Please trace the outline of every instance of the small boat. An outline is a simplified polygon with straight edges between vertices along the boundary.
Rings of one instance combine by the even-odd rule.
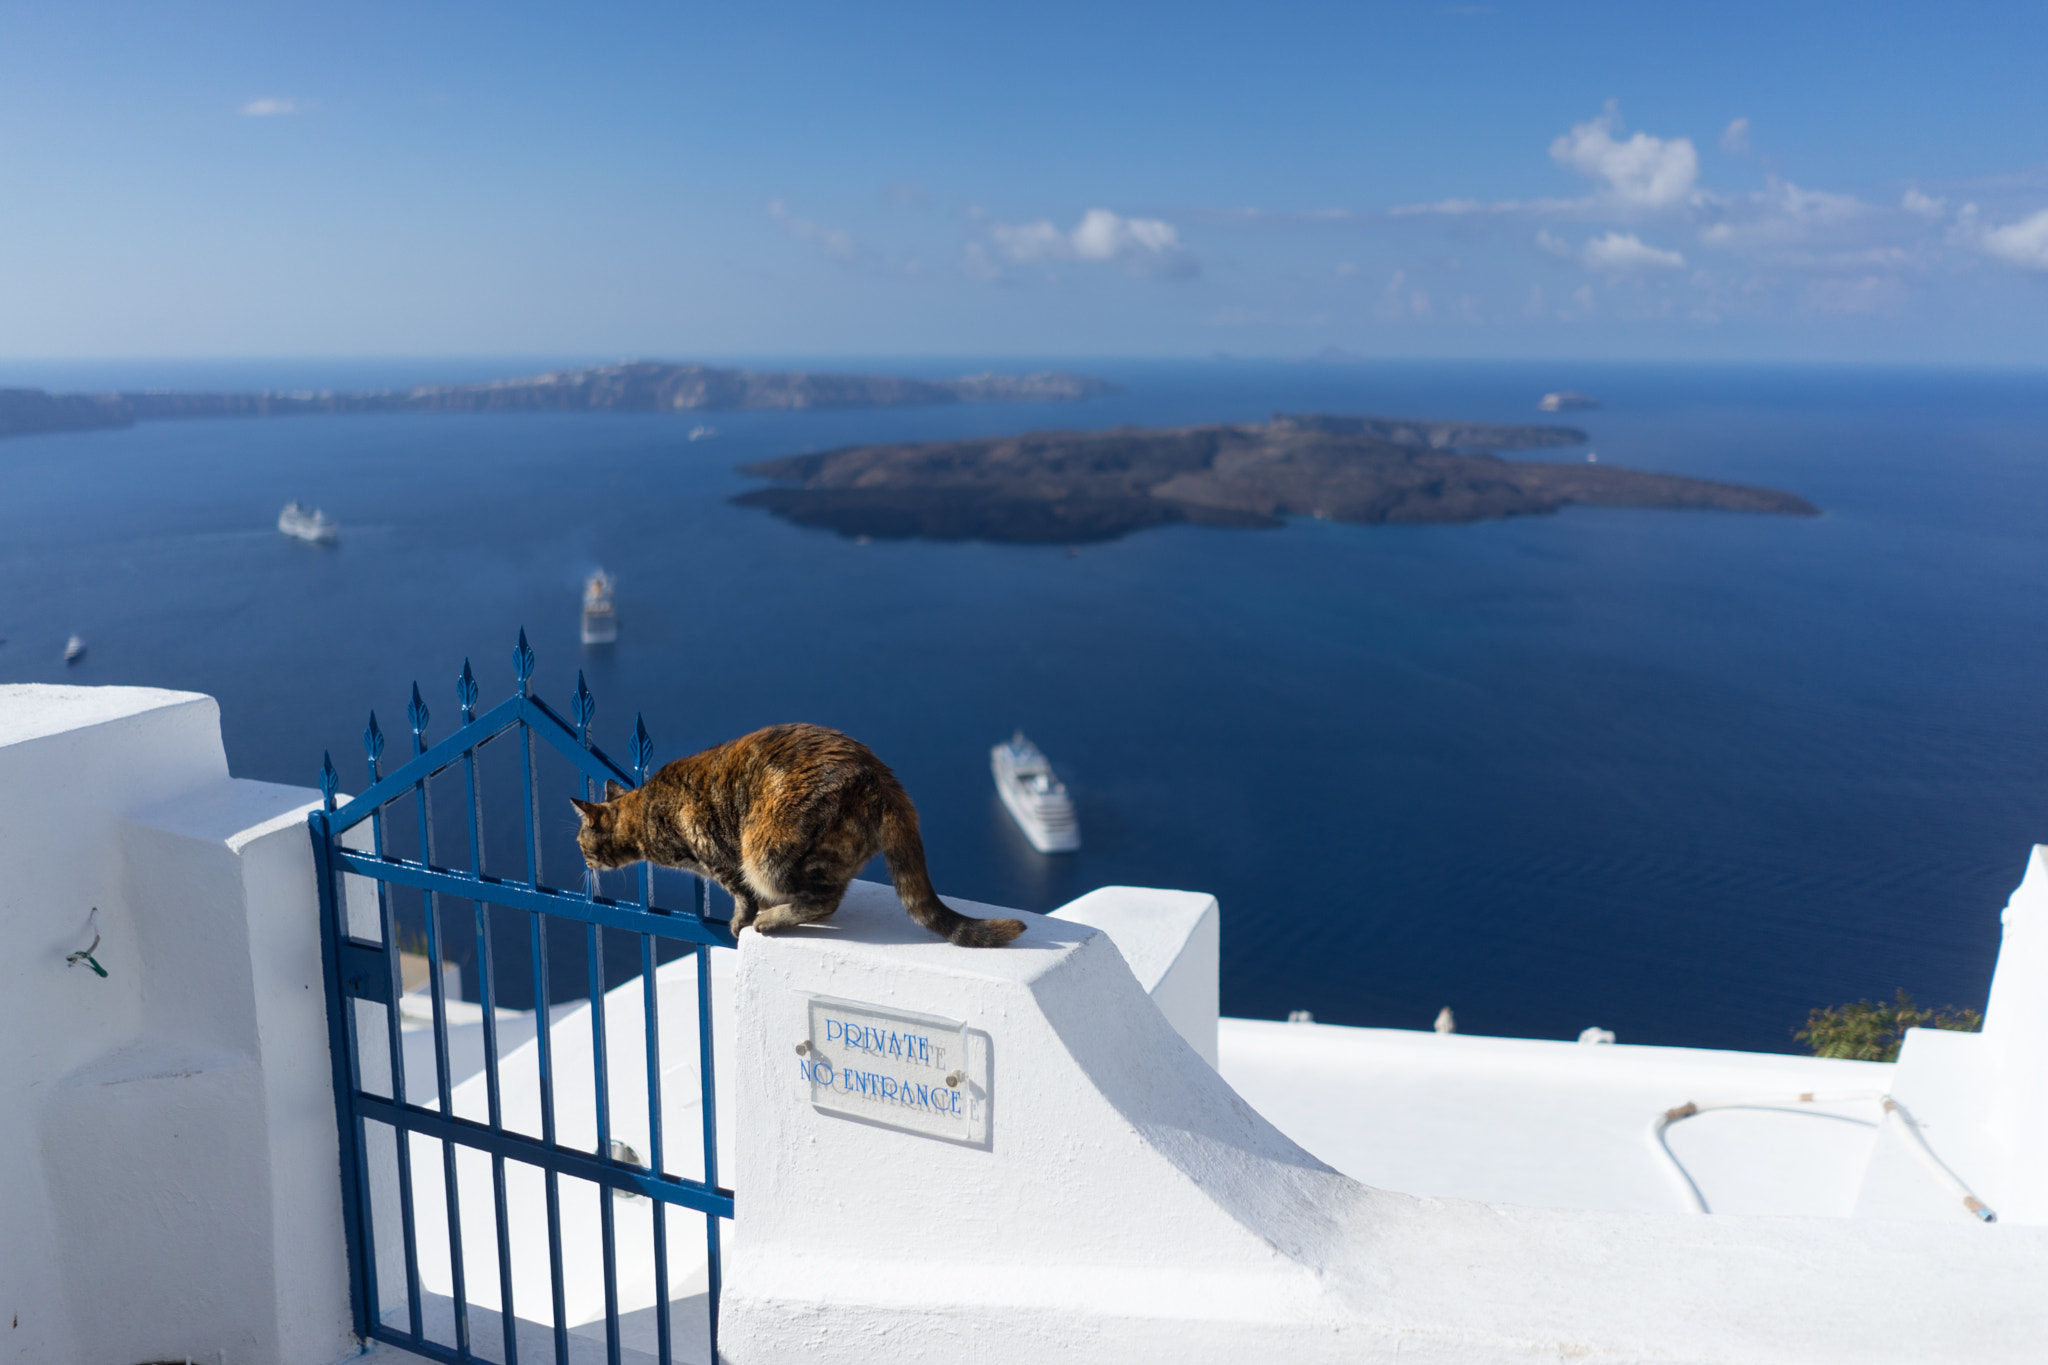
[[[705,424],[700,424],[693,427],[688,434],[688,440],[695,441],[715,438],[718,434],[716,427]]]
[[[64,661],[68,664],[75,663],[84,656],[88,649],[82,638],[76,634],[72,634],[67,641],[63,655]]]
[[[1009,741],[991,749],[991,767],[999,796],[1033,847],[1042,853],[1078,851],[1081,842],[1072,800],[1065,787],[1054,774],[1046,757],[1018,730]]]
[[[338,539],[338,528],[335,522],[325,517],[324,511],[317,509],[309,512],[298,501],[288,503],[280,513],[277,524],[278,530],[284,534],[314,544],[335,544]]]
[[[615,643],[617,636],[617,620],[615,611],[612,578],[600,568],[587,579],[585,587],[582,610],[581,640],[586,645]]]
[[[1596,399],[1580,393],[1568,391],[1547,393],[1538,403],[1540,411],[1551,412],[1598,409],[1603,405]]]

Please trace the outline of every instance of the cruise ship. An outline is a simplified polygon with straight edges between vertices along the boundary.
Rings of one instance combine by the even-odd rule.
[[[286,535],[316,544],[335,544],[338,538],[338,526],[320,510],[309,511],[296,501],[288,503],[280,513],[277,524],[278,530]]]
[[[582,610],[581,640],[585,645],[615,643],[617,636],[617,621],[614,604],[612,579],[604,570],[600,569],[589,577],[585,586]]]
[[[1030,843],[1041,853],[1078,851],[1081,841],[1072,801],[1063,783],[1056,777],[1044,755],[1018,730],[1009,741],[991,749],[991,766],[998,794]]]

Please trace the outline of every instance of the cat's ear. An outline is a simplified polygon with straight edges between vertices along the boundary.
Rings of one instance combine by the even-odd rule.
[[[607,802],[612,801],[625,794],[628,789],[613,779],[607,779],[605,798]]]
[[[607,812],[604,805],[572,797],[572,803],[586,824],[596,824],[601,822]]]

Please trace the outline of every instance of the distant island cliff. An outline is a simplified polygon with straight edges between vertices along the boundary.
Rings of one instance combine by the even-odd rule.
[[[1597,464],[1508,461],[1489,452],[1581,445],[1587,437],[1577,429],[1278,414],[1269,424],[1029,433],[1008,438],[858,446],[743,465],[741,472],[779,482],[734,498],[800,524],[871,537],[1054,543],[1108,540],[1146,527],[1179,523],[1271,528],[1291,514],[1360,523],[1444,523],[1553,513],[1567,504],[1708,509],[1783,515],[1815,515],[1817,508],[1793,494]]]
[[[133,412],[115,396],[57,395],[34,389],[0,389],[0,436],[127,426],[134,422]]]
[[[378,392],[234,393],[126,392],[108,395],[53,395],[38,390],[0,389],[0,436],[126,425],[147,420],[324,413],[491,412],[545,411],[686,413],[772,409],[867,408],[989,402],[1059,402],[1119,391],[1106,381],[1059,371],[1017,375],[984,373],[952,379],[924,380],[891,376],[727,369],[701,365],[641,361],[472,385],[432,386]]]

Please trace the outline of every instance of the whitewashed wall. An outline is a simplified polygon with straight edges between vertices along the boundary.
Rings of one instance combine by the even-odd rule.
[[[1035,1362],[1053,1358],[1186,1365],[1272,1359],[1308,1362],[1788,1362],[2038,1361],[2048,1333],[2048,1228],[1798,1219],[1601,1214],[1417,1198],[1371,1189],[1335,1173],[1295,1146],[1235,1095],[1151,1003],[1107,939],[1084,926],[1038,917],[1017,944],[999,951],[952,948],[910,925],[886,889],[858,885],[829,926],[774,937],[743,934],[735,983],[735,1222],[727,1268],[721,1345],[733,1365],[791,1362]],[[961,1021],[983,1040],[968,1069],[979,1121],[969,1141],[947,1141],[817,1109],[801,1068],[818,1055],[805,1006],[814,995]]]
[[[150,689],[0,685],[0,1050],[0,1316],[0,1361],[102,1365],[188,1357],[237,1365],[325,1365],[351,1350],[312,861],[304,817],[314,793],[229,778],[212,698]],[[64,960],[88,943],[87,912],[97,906],[105,980]]]

